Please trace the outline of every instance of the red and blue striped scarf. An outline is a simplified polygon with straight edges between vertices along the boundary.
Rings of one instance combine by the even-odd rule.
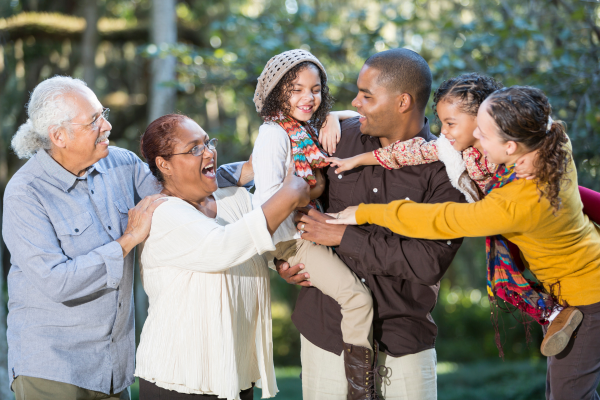
[[[496,296],[532,317],[540,324],[544,325],[548,323],[546,319],[551,312],[555,303],[552,297],[545,292],[541,284],[529,280],[525,278],[512,258],[507,240],[501,235],[486,237],[487,273],[487,290],[492,307],[498,305]],[[500,165],[491,181],[486,187],[486,194],[511,182],[516,179],[516,173],[513,166]],[[502,357],[503,353],[496,322],[492,317],[496,330],[496,343]]]

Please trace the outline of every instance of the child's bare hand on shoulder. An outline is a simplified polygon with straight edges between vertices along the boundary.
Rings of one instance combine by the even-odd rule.
[[[518,159],[516,163],[515,168],[516,175],[518,179],[525,179],[530,180],[536,178],[536,170],[535,163],[537,156],[537,149],[524,155]]]

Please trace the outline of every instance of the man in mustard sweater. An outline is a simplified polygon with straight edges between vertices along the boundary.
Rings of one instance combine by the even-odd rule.
[[[408,238],[376,226],[350,227],[326,224],[327,215],[311,210],[297,219],[299,229],[305,231],[301,238],[336,248],[338,255],[371,290],[374,302],[373,334],[375,343],[379,346],[378,364],[388,368],[388,375],[379,391],[391,399],[407,392],[410,399],[437,399],[435,367],[436,363],[435,344],[437,328],[430,314],[436,303],[440,282],[463,239],[434,241]],[[415,52],[405,49],[394,49],[376,54],[367,60],[358,77],[358,93],[353,103],[362,117],[342,121],[342,136],[335,153],[336,157],[346,158],[379,148],[399,140],[408,140],[418,136],[428,140],[434,139],[425,116],[425,108],[431,92],[431,73],[425,60]],[[434,163],[388,171],[380,166],[365,166],[336,175],[333,167],[327,170],[328,185],[323,199],[327,213],[335,213],[360,203],[386,203],[399,199],[408,199],[421,203],[463,202],[465,198],[451,185],[443,163]],[[346,382],[344,364],[343,348],[340,326],[341,316],[339,305],[315,288],[305,287],[300,292],[292,319],[302,335],[302,375],[304,399],[346,399],[349,391],[352,399],[352,383]],[[299,283],[306,279],[299,266],[289,268],[280,262],[279,274],[290,283]],[[365,375],[373,381],[374,368]]]

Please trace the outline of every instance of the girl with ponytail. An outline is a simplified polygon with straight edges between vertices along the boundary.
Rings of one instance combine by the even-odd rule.
[[[487,236],[488,264],[489,279],[492,287],[508,280],[508,287],[518,292],[519,287],[528,286],[528,282],[512,281],[503,274],[510,268],[511,260],[506,240],[510,240],[519,247],[526,265],[541,284],[544,290],[562,306],[578,307],[578,312],[561,312],[549,326],[546,336],[555,334],[558,344],[563,340],[569,344],[559,354],[548,358],[547,399],[586,398],[599,399],[595,391],[600,379],[600,346],[597,342],[600,321],[600,227],[594,224],[582,210],[583,206],[577,184],[577,175],[571,152],[571,145],[562,122],[553,120],[548,99],[540,89],[523,86],[514,86],[496,91],[484,101],[478,111],[475,134],[487,159],[499,166],[487,188],[485,198],[474,203],[417,204],[405,199],[386,204],[365,204],[345,210],[335,223],[356,224],[370,223],[384,226],[401,235],[427,239],[448,239],[467,237]],[[537,150],[534,161],[536,176],[534,180],[516,179],[515,164],[520,158]],[[576,327],[577,334],[570,337]],[[555,332],[560,325],[562,332]]]

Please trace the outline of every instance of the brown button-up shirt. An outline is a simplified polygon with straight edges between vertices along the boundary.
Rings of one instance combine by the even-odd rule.
[[[434,347],[437,329],[430,313],[436,304],[440,281],[460,246],[462,239],[437,241],[413,239],[393,233],[389,229],[374,225],[348,226],[336,252],[348,266],[371,289],[374,302],[374,338],[379,344],[381,350],[394,357],[412,354]],[[323,198],[326,211],[334,213],[362,203],[387,203],[400,199],[408,199],[421,203],[464,202],[464,197],[451,185],[444,164],[439,162],[415,166],[408,166],[394,170],[387,170],[380,166],[364,166],[335,175],[335,168],[328,168],[326,173],[328,184]],[[299,331],[311,342],[323,349],[339,355],[343,350],[340,307],[334,300],[315,288],[302,288],[296,304],[292,319]],[[380,148],[379,138],[361,135],[358,119],[342,121],[342,137],[337,146],[335,157],[345,158]],[[418,136],[430,140],[437,139],[429,132],[429,125],[427,121]]]

